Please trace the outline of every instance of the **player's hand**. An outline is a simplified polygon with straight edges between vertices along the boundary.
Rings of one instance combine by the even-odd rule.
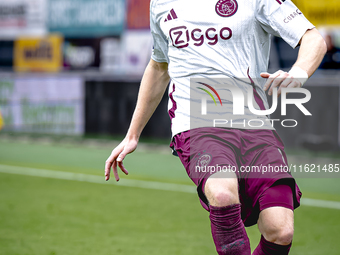
[[[266,72],[260,74],[262,78],[267,78],[267,80],[264,87],[264,91],[268,91],[268,95],[272,95],[273,91],[273,88],[278,88],[277,96],[281,95],[281,89],[289,87],[290,88],[300,88],[302,85],[300,81],[296,78],[295,78],[287,72],[285,72],[281,70],[278,71],[272,74],[270,74]]]
[[[117,166],[128,176],[128,172],[125,168],[123,164],[123,161],[126,155],[133,152],[136,148],[138,143],[138,141],[133,139],[129,139],[125,138],[112,152],[111,154],[106,161],[105,168],[105,179],[107,182],[110,178],[111,167],[113,171],[116,181],[119,181]]]

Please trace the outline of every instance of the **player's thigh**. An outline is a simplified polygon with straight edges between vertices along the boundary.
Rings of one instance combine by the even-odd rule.
[[[283,245],[286,245],[290,243],[292,239],[294,231],[294,214],[293,210],[285,207],[276,206],[274,207],[270,207],[263,210],[260,213],[258,221],[258,227],[262,235],[264,236],[266,240]]]
[[[219,172],[210,176],[207,180],[204,187],[205,196],[206,196],[208,200],[210,205],[217,206],[227,206],[233,204],[239,203],[238,184],[238,179],[235,173],[229,172]]]

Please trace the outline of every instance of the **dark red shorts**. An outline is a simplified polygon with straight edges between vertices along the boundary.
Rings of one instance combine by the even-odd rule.
[[[235,172],[238,178],[240,201],[242,205],[242,216],[245,226],[256,225],[260,211],[260,205],[259,201],[265,201],[266,206],[281,206],[294,209],[300,205],[300,201],[301,193],[289,171],[283,144],[276,131],[268,130],[250,130],[219,128],[214,128],[208,127],[195,129],[175,135],[171,145],[175,150],[186,170],[188,175],[196,185],[201,204],[205,209],[209,211],[209,204],[204,192],[204,187],[206,180],[216,172],[230,171]],[[284,184],[291,187],[293,198],[293,206],[286,205],[290,199],[284,199],[275,197],[273,202],[267,200],[274,196],[268,195],[262,200],[265,190],[274,185]]]

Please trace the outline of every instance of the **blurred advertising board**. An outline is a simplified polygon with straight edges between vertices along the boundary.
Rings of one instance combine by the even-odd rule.
[[[32,133],[71,134],[76,135],[82,135],[84,131],[84,87],[83,80],[79,77],[26,77],[10,79],[0,79],[0,107],[4,123],[4,131]]]
[[[6,40],[4,41],[0,41],[0,67],[2,68],[6,68],[11,70],[13,66],[13,55],[14,41],[10,40]]]
[[[58,32],[62,33],[67,37],[75,38],[76,37],[94,37],[112,35],[119,35],[123,30],[125,22],[125,14],[126,10],[125,5],[125,0],[97,0],[93,1],[89,0],[49,0],[49,18],[48,22],[49,30],[53,32]]]
[[[127,0],[127,28],[130,29],[149,29],[150,25],[149,12],[150,1],[148,0]]]
[[[340,0],[328,0],[324,1],[314,0],[292,0],[299,8],[303,13],[315,26],[326,25],[340,25]]]
[[[47,27],[46,24],[47,0],[0,0],[0,39],[14,39],[18,36],[42,36],[46,34]]]
[[[24,72],[32,71],[35,72],[57,72],[61,69],[62,63],[62,48],[63,38],[59,35],[51,35],[47,37],[35,38],[22,37],[15,41],[14,48],[14,67],[15,71]]]
[[[153,43],[151,34],[149,30],[126,30],[119,39],[117,38],[108,38],[102,39],[100,49],[101,62],[100,65],[100,70],[104,72],[109,72],[113,74],[139,75],[142,76],[146,66],[150,59]]]
[[[100,59],[99,61],[100,53],[99,55],[100,43],[100,38],[92,38],[84,39],[76,38],[74,39],[65,39],[63,48],[64,60],[64,69],[69,70],[87,70],[91,69],[98,70]]]
[[[1,108],[0,111],[0,130],[3,128],[4,124],[3,118],[1,112]]]

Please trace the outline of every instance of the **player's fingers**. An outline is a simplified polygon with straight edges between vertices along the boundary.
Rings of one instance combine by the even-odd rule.
[[[105,172],[106,180],[109,180],[110,176],[111,169],[113,166],[113,164],[118,156],[122,149],[121,146],[117,146],[111,153],[109,157],[106,161],[105,168]]]
[[[264,73],[260,73],[260,76],[263,78],[269,78],[270,74],[266,72],[262,72]]]
[[[283,71],[282,70],[278,70],[278,71],[272,74],[266,73],[260,73],[261,77],[266,78],[267,78],[267,80],[264,86],[264,90],[266,91],[271,85],[271,84],[275,78],[279,76]]]
[[[293,82],[293,78],[289,75],[281,82],[281,84],[278,90],[277,94],[278,98],[281,94],[282,90],[282,88],[287,88],[285,87],[291,86],[289,85]]]
[[[302,85],[300,81],[296,79],[292,78],[291,82],[288,84],[286,88],[300,88]],[[280,93],[281,95],[281,90]]]
[[[114,160],[118,159],[117,158],[124,148],[123,145],[119,144],[121,145],[118,146],[114,149],[113,150],[111,153],[110,157],[112,161],[113,164]]]
[[[113,164],[109,163],[106,163],[105,168],[105,179],[107,182],[110,178],[110,174],[111,166]]]
[[[302,85],[300,81],[296,79],[292,78],[292,82],[286,87],[298,88],[302,87]]]
[[[119,155],[117,158],[117,162],[122,162],[124,159],[127,153],[125,151],[124,153],[124,149]]]
[[[113,162],[113,159],[111,154],[110,157],[106,160],[105,165],[105,179],[106,181],[110,179],[110,173]]]
[[[113,164],[113,166],[112,166],[115,179],[118,183],[119,179],[117,168],[117,161],[114,161]]]
[[[264,91],[266,91],[270,86],[273,80],[274,79],[270,79],[270,74],[268,73],[267,72],[268,76],[266,75],[267,76],[262,78],[267,78],[267,80],[264,86]]]
[[[126,156],[128,154],[134,151],[136,147],[136,143],[130,143],[126,145],[125,146],[124,148],[118,156],[117,158],[117,162],[122,162]]]
[[[278,92],[278,96],[281,95],[282,91],[282,88],[300,88],[302,86],[301,82],[297,79],[296,79],[291,76],[288,77],[288,78],[283,81]]]
[[[264,72],[259,75],[263,78],[269,78],[270,76],[270,74],[266,72]],[[268,80],[267,79],[265,86],[264,85],[264,90],[265,92],[270,84]]]
[[[287,87],[300,88],[302,87],[302,84],[300,80],[291,76],[289,77],[291,77],[291,81]]]
[[[275,87],[279,87],[281,83],[288,75],[288,73],[284,72],[280,73],[272,82],[272,84],[268,92],[268,95],[272,95],[273,91],[274,86]]]
[[[123,164],[123,162],[118,162],[118,165],[121,170],[127,175],[128,175],[128,172],[125,168]]]

